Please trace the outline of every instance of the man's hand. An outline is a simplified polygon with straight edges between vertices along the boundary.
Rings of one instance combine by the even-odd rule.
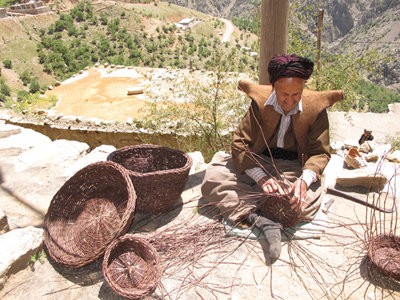
[[[303,212],[305,208],[306,204],[305,200],[307,191],[307,186],[305,182],[301,179],[297,179],[291,186],[290,190],[288,191],[288,195],[289,194],[293,193],[293,196],[290,201],[291,207],[293,210]]]
[[[273,177],[270,177],[266,176],[262,178],[256,183],[263,189],[263,190],[265,194],[271,193],[275,193],[284,194],[284,193],[280,185],[277,180]]]

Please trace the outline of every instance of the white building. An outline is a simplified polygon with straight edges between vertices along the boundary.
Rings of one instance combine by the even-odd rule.
[[[43,5],[45,4],[41,1],[29,1],[31,2],[20,4],[10,6],[10,12],[13,13],[18,13],[31,14],[35,15],[45,13],[50,11],[50,7]]]
[[[195,17],[191,17],[193,18],[189,18],[183,19],[180,21],[176,23],[175,22],[176,27],[181,29],[184,30],[189,27],[195,23],[196,19]]]

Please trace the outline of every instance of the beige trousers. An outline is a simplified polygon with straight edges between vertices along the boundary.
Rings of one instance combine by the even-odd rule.
[[[254,193],[262,193],[262,190],[255,181],[244,173],[240,175],[232,163],[232,158],[229,156],[222,161],[213,163],[207,168],[201,189],[203,197],[209,202],[217,207],[224,218],[234,223],[239,222],[251,212],[255,210],[260,204]],[[281,175],[281,184],[288,186],[301,176],[301,166],[297,160],[291,161],[279,159],[274,159],[276,170],[271,162],[271,158],[261,155],[262,159],[258,159],[268,173],[277,178],[276,168]],[[307,192],[306,200],[308,204],[300,217],[304,220],[311,220],[315,215],[325,195],[324,182],[324,175],[321,180],[311,184]]]

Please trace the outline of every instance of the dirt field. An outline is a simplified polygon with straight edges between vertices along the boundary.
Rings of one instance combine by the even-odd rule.
[[[66,84],[62,84],[50,91],[46,91],[46,95],[56,95],[60,100],[57,105],[53,110],[58,114],[62,113],[64,116],[69,115],[87,118],[96,118],[104,120],[125,121],[128,117],[135,118],[141,116],[139,111],[145,102],[135,95],[127,95],[128,88],[136,87],[147,80],[146,76],[134,78],[126,77],[101,77],[100,71],[95,69],[88,69],[89,76]],[[145,89],[151,85],[147,84],[141,86]]]

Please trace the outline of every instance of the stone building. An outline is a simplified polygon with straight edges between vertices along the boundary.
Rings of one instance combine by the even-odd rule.
[[[41,1],[31,1],[29,2],[10,6],[8,10],[12,13],[14,13],[33,14],[34,15],[45,13],[50,11],[50,7],[43,5],[45,4]]]

